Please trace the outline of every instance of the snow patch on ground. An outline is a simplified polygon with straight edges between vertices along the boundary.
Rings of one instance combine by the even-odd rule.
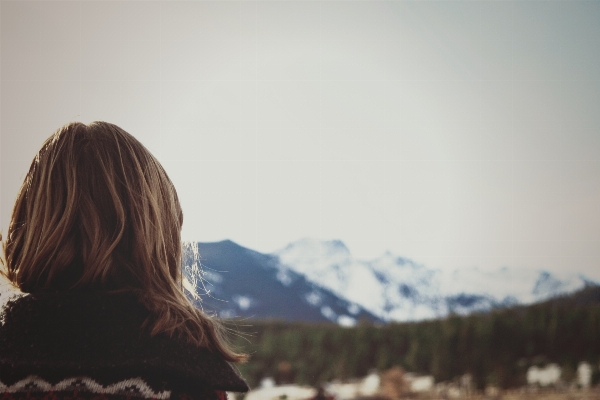
[[[232,300],[237,304],[240,309],[245,311],[246,310],[250,308],[253,303],[253,299],[248,296],[236,295],[232,297]]]

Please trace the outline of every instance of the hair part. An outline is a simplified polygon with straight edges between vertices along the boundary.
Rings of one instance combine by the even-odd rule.
[[[94,122],[88,125],[77,122],[65,125],[47,139],[33,160],[16,199],[4,246],[5,268],[2,272],[14,286],[27,293],[84,289],[134,293],[156,318],[146,322],[152,335],[163,333],[182,336],[192,343],[219,353],[228,361],[241,362],[247,357],[231,350],[224,339],[223,329],[220,323],[193,306],[184,294],[181,264],[182,254],[181,231],[183,216],[175,188],[160,164],[142,144],[118,126],[104,122]]]

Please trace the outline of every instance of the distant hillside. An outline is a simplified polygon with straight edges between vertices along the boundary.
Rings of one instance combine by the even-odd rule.
[[[541,303],[564,305],[565,306],[576,306],[587,305],[600,304],[600,285],[593,284],[589,284],[582,289],[574,293],[557,297],[546,301]]]
[[[563,369],[565,379],[574,374],[579,362],[587,360],[593,367],[593,382],[597,383],[600,378],[600,287],[591,285],[575,293],[528,306],[515,306],[467,316],[452,315],[442,319],[380,325],[364,323],[352,328],[344,328],[333,325],[253,321],[241,328],[249,335],[236,341],[238,345],[252,356],[250,362],[240,368],[253,386],[264,377],[270,376],[282,383],[288,380],[315,385],[324,381],[364,376],[372,369],[383,371],[398,365],[412,372],[434,375],[436,381],[451,380],[469,373],[479,389],[491,384],[504,388],[517,387],[525,385],[527,369],[531,366],[557,362]],[[277,367],[284,362],[291,366],[284,375]]]

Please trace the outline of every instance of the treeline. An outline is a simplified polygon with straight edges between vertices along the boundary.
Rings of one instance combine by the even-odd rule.
[[[362,321],[354,328],[346,328],[331,324],[292,323],[277,321],[237,321],[235,329],[242,333],[233,340],[237,347],[250,354],[250,361],[239,368],[252,386],[256,386],[263,377],[272,377],[279,383],[295,383],[316,385],[327,381],[364,376],[372,370],[383,371],[395,366],[401,366],[407,371],[433,375],[436,381],[448,381],[467,373],[471,374],[478,389],[490,384],[505,388],[525,385],[526,370],[532,365],[542,365],[549,362],[558,363],[563,369],[563,378],[574,378],[578,362],[588,361],[595,369],[594,380],[598,379],[598,364],[600,360],[600,286],[590,286],[575,294],[533,305],[515,307],[466,316],[452,315],[444,319],[407,323],[393,323],[377,326]]]

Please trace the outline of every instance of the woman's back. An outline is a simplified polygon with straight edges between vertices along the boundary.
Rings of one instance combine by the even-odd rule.
[[[218,399],[218,391],[247,391],[246,384],[223,358],[204,348],[191,346],[185,341],[165,335],[152,336],[141,327],[150,314],[132,295],[74,291],[66,293],[49,293],[25,296],[7,303],[4,323],[0,328],[0,376],[7,392],[18,391],[27,385],[30,392],[36,388],[43,392],[68,393],[77,390],[80,398],[86,392],[89,396],[101,394],[114,397],[127,396],[162,399],[177,398],[184,392],[187,396]]]
[[[29,397],[58,398],[180,398],[220,398],[227,391],[247,391],[247,386],[228,363],[242,361],[245,357],[230,350],[221,335],[219,323],[192,306],[185,296],[182,288],[180,231],[183,217],[175,189],[157,160],[132,136],[112,124],[100,122],[87,125],[76,123],[66,125],[48,139],[34,160],[16,201],[4,248],[6,257],[4,275],[25,294],[7,303],[3,311],[0,329],[0,392],[4,392],[4,400]]]

